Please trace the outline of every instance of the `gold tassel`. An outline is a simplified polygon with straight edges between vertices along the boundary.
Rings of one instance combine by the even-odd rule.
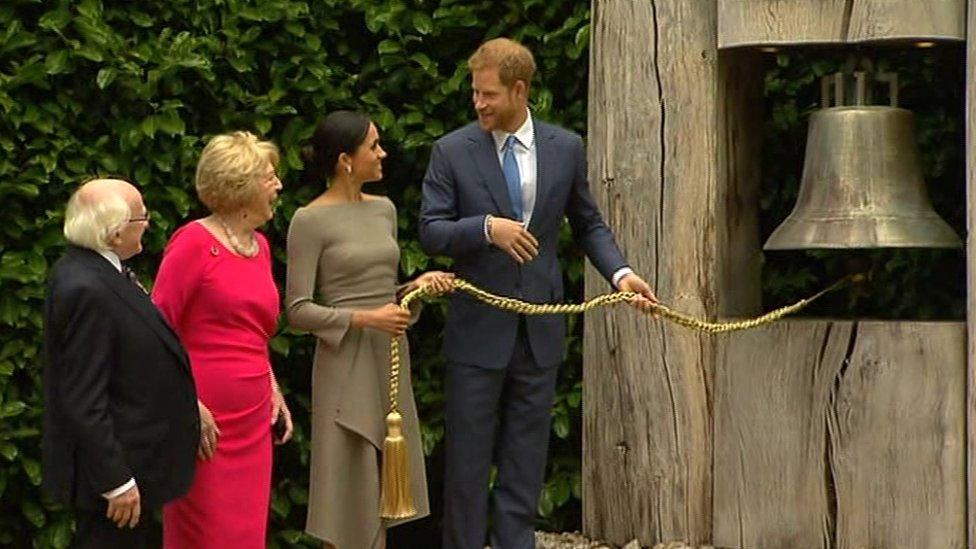
[[[380,514],[381,518],[388,519],[402,519],[411,517],[417,514],[412,495],[409,475],[408,456],[406,441],[402,433],[402,417],[396,410],[392,410],[386,417],[387,429],[387,435],[383,443]]]

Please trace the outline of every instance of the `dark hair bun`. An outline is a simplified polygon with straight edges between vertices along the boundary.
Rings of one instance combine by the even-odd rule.
[[[370,119],[365,114],[346,110],[339,110],[329,114],[318,123],[308,145],[302,149],[302,157],[305,164],[305,180],[310,181],[321,182],[335,176],[338,159],[341,153],[353,154],[364,141],[370,127]]]

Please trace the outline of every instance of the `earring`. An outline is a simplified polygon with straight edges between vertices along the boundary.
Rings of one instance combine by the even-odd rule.
[[[349,174],[353,173],[351,172],[353,171],[351,166],[346,166],[346,172]]]

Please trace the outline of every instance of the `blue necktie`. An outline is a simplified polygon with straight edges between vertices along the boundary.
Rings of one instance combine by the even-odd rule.
[[[505,178],[510,199],[517,220],[523,220],[523,205],[521,179],[519,170],[514,151],[514,146],[518,139],[513,135],[509,135],[504,144],[503,149],[502,170]]]

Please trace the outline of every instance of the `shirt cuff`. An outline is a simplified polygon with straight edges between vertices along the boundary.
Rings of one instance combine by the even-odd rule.
[[[622,267],[613,273],[611,280],[612,284],[615,289],[619,289],[619,284],[622,279],[626,276],[635,272],[629,267]]]
[[[485,215],[483,223],[483,230],[485,238],[485,242],[490,245],[491,244],[491,240],[489,232],[489,223],[490,215]]]
[[[136,486],[136,482],[134,478],[130,478],[127,482],[115,489],[104,493],[100,495],[106,499],[112,499],[123,494],[133,487]]]

